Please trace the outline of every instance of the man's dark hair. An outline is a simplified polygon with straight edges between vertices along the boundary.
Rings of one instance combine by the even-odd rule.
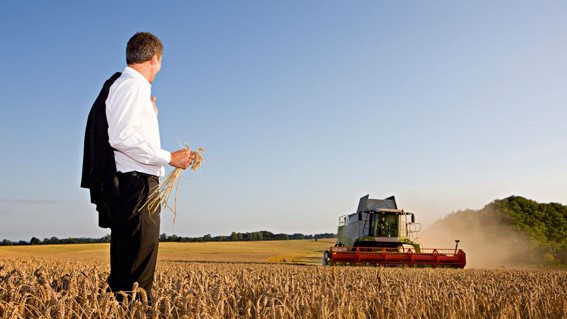
[[[133,64],[142,63],[151,60],[156,53],[159,56],[161,56],[163,52],[163,46],[160,40],[154,35],[148,32],[138,32],[131,37],[127,44],[126,53],[126,58],[127,64]]]

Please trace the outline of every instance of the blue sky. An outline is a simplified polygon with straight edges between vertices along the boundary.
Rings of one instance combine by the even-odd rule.
[[[335,232],[339,215],[355,211],[359,197],[383,198],[395,194],[400,206],[415,213],[424,226],[454,211],[468,208],[477,209],[494,200],[515,194],[539,201],[566,203],[567,175],[565,171],[567,120],[567,3],[558,1],[169,1],[164,4],[144,1],[48,1],[1,1],[0,6],[0,29],[2,72],[0,79],[0,146],[3,154],[0,158],[0,237],[13,240],[50,237],[101,237],[110,231],[96,227],[96,214],[86,190],[79,188],[84,130],[87,114],[105,79],[125,66],[125,42],[137,31],[151,31],[165,43],[163,66],[152,87],[159,108],[162,143],[167,150],[178,149],[178,140],[207,149],[204,166],[197,172],[185,172],[178,195],[178,214],[175,226],[170,211],[162,215],[162,232],[187,236],[217,235],[260,230],[291,233]]]

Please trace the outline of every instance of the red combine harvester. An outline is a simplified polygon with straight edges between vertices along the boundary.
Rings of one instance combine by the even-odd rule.
[[[359,205],[356,213],[343,216],[339,218],[338,234],[337,243],[324,253],[323,265],[376,265],[388,267],[425,267],[464,268],[466,264],[466,253],[458,247],[459,240],[455,240],[456,244],[454,249],[431,249],[423,248],[415,241],[422,225],[415,223],[415,217],[413,213],[398,209],[394,196],[382,200],[376,199],[369,199],[369,194],[360,199]]]

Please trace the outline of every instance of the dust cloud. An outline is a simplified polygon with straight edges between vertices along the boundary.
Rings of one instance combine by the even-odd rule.
[[[513,228],[508,217],[490,207],[490,205],[478,211],[468,210],[452,213],[423,230],[418,239],[423,248],[455,248],[455,240],[460,240],[459,248],[466,252],[467,260],[467,268],[521,267],[538,262],[538,255],[526,237]]]

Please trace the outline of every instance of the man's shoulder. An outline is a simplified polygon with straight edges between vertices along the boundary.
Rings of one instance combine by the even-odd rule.
[[[123,89],[150,88],[150,84],[138,78],[126,73],[122,73],[116,80],[112,86],[116,89]]]

